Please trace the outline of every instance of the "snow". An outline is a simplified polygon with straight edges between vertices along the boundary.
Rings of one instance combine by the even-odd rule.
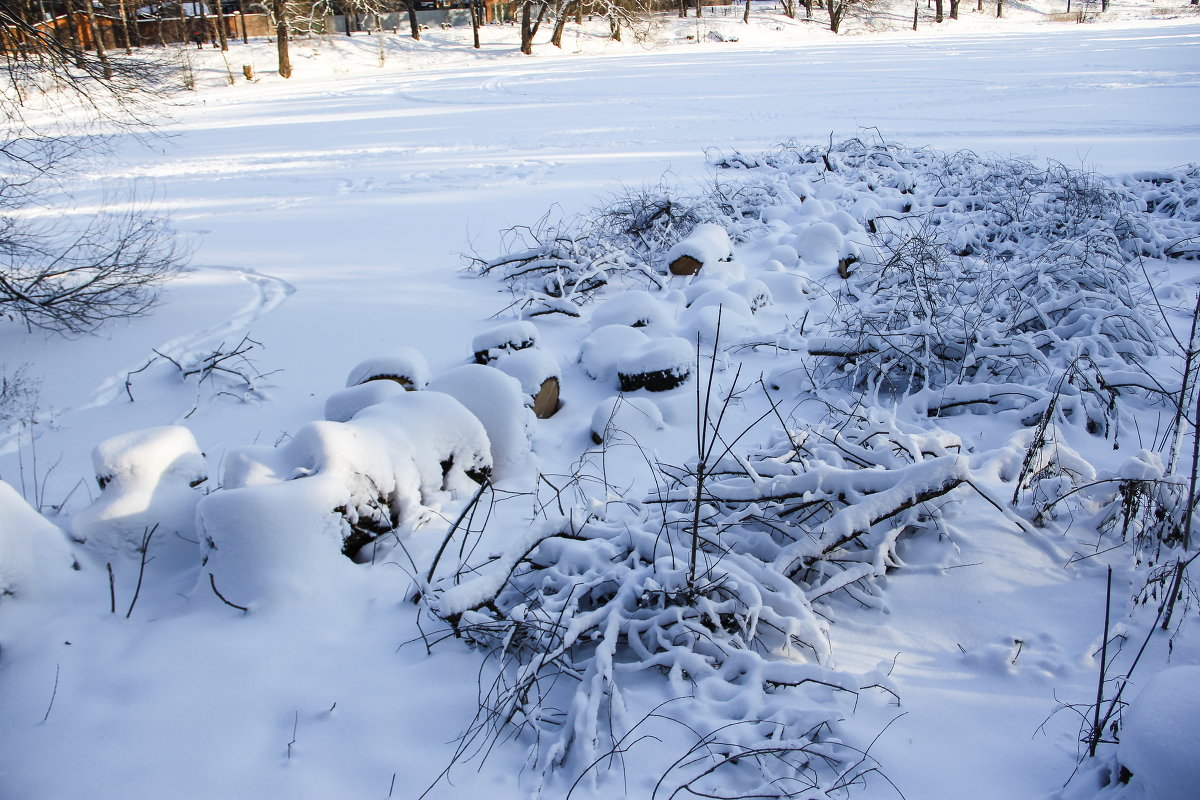
[[[627,354],[646,345],[650,340],[641,330],[623,325],[605,325],[595,330],[581,343],[578,361],[588,377],[607,385],[611,384],[615,389],[618,362]]]
[[[428,364],[420,351],[412,347],[397,347],[393,352],[385,356],[373,357],[359,363],[350,371],[345,384],[347,388],[375,380],[387,379],[395,381],[414,389],[422,389],[428,382],[430,373]]]
[[[1146,797],[1161,800],[1185,800],[1194,796],[1200,781],[1200,761],[1196,757],[1196,745],[1200,737],[1200,666],[1172,666],[1154,675],[1131,701],[1124,715],[1117,754],[1120,764],[1132,773],[1131,788],[1140,788]]]
[[[184,426],[164,426],[121,434],[99,443],[92,451],[94,473],[102,489],[100,497],[71,517],[70,530],[72,538],[108,552],[123,550],[133,554],[143,546],[145,537],[152,534],[164,542],[187,563],[196,559],[194,524],[195,507],[201,496],[192,488],[207,481],[207,465],[192,432]]]
[[[515,53],[514,28],[485,25],[480,52],[467,30],[295,40],[289,82],[273,73],[273,43],[232,44],[227,63],[253,65],[259,80],[227,84],[220,50],[188,50],[198,89],[170,89],[170,134],[150,146],[116,130],[113,154],[61,179],[73,206],[46,197],[47,213],[90,215],[124,181],[141,182],[195,252],[189,269],[169,285],[155,314],[107,326],[99,336],[66,341],[0,319],[0,356],[8,372],[26,362],[41,383],[35,405],[0,419],[0,794],[37,800],[107,791],[127,797],[564,797],[606,733],[595,719],[633,725],[660,702],[667,718],[650,718],[625,741],[624,774],[604,760],[571,796],[648,798],[664,769],[728,719],[775,719],[782,726],[828,731],[819,747],[833,754],[841,741],[877,760],[848,796],[1145,800],[1170,796],[1195,760],[1170,748],[1192,746],[1197,662],[1194,606],[1168,636],[1155,635],[1133,674],[1119,745],[1104,744],[1064,791],[1079,754],[1077,717],[1057,703],[1094,701],[1107,566],[1113,566],[1114,675],[1127,668],[1157,603],[1147,589],[1155,508],[1127,521],[1121,497],[1179,490],[1166,439],[1172,409],[1154,398],[1179,386],[1179,353],[1167,329],[1124,315],[1077,267],[1088,252],[1037,226],[1053,217],[1056,199],[1040,196],[1020,226],[970,209],[1007,184],[987,174],[982,158],[1028,157],[1115,176],[1121,211],[1080,224],[1092,231],[1126,219],[1137,234],[1119,241],[1143,260],[1176,335],[1185,341],[1196,284],[1197,22],[1187,6],[1157,11],[1115,1],[1107,18],[1087,25],[1047,23],[1048,3],[1006,4],[1006,20],[963,7],[963,18],[910,31],[912,6],[895,3],[890,30],[851,21],[845,36],[756,4],[743,26],[739,10],[664,21],[652,44],[608,42],[604,20],[568,29],[561,51],[539,40],[533,57]],[[513,229],[608,208],[613,196],[692,197],[720,186],[739,217],[705,216],[697,229],[711,239],[704,249],[727,259],[693,278],[659,273],[672,246],[697,228],[681,221],[642,251],[576,253],[607,284],[527,303],[550,287],[461,274],[462,254],[489,262],[526,247],[509,248]],[[429,609],[460,613],[467,641],[486,646],[489,629],[577,636],[576,651],[597,654],[549,688],[544,712],[494,741],[474,740],[490,759],[460,763],[439,781],[498,662],[452,636]],[[924,213],[952,249],[987,246],[990,233],[1015,238],[997,281],[1035,277],[1024,330],[1001,343],[994,310],[1010,307],[955,270],[925,282],[938,311],[967,311],[919,318],[915,287],[871,271],[878,239],[902,243],[919,230],[904,215]],[[700,565],[712,581],[690,621],[684,602],[692,499],[697,491],[697,386],[713,379],[703,525],[731,550]],[[939,351],[945,368],[909,394],[871,381],[894,366],[859,355],[861,345],[925,343],[935,348],[975,330],[974,352]],[[248,334],[255,385],[183,377],[157,352],[190,364]],[[700,378],[680,391],[616,396],[619,371],[695,368],[701,334]],[[981,155],[970,187],[927,182],[930,166],[966,149]],[[523,406],[546,377],[560,377],[567,402],[554,418],[532,422]],[[852,137],[913,161],[863,164],[833,146]],[[904,320],[870,338],[833,327],[850,308],[868,320]],[[968,476],[966,482],[875,525],[874,516]],[[716,169],[723,156],[774,159],[775,168]],[[826,680],[835,687],[752,689],[764,681]],[[789,156],[807,147],[828,154],[839,172]],[[773,742],[750,724],[729,730],[737,744]],[[576,754],[559,760],[558,727],[578,733]],[[408,393],[392,380],[354,385],[377,371],[414,378]],[[860,258],[848,282],[832,273],[848,255]],[[612,419],[628,435],[589,440]],[[481,473],[529,479],[482,487]],[[142,565],[142,533],[159,523]],[[347,536],[369,539],[352,561]],[[495,365],[462,367],[486,350]],[[1050,420],[1045,443],[1035,446],[1041,418]]]
[[[443,393],[454,398],[476,417],[482,425],[488,440],[493,477],[497,481],[524,476],[530,466],[532,413],[526,406],[526,397],[518,380],[493,367],[476,364],[466,364],[440,375],[429,384],[430,391]]]
[[[370,380],[335,392],[329,395],[325,403],[325,419],[338,422],[346,422],[353,418],[362,409],[396,397],[407,391],[400,383],[390,380]]]
[[[687,237],[682,239],[667,252],[664,260],[669,266],[685,256],[695,259],[704,268],[722,261],[732,260],[732,244],[725,229],[713,223],[701,223],[695,227]]]
[[[560,379],[562,370],[554,357],[548,353],[535,349],[525,349],[510,355],[497,363],[497,368],[514,378],[520,383],[521,389],[527,396],[526,405],[532,403],[533,398],[541,389],[544,382],[552,378]]]
[[[643,397],[615,396],[602,401],[593,412],[591,420],[591,428],[594,438],[603,441],[610,441],[615,437],[621,437],[637,442],[645,439],[646,434],[663,429],[665,425],[661,411],[652,401]]]
[[[22,598],[26,597],[51,596],[62,589],[72,569],[77,567],[65,540],[62,531],[31,508],[14,488],[0,480],[0,604],[13,601],[9,597]]]
[[[534,323],[522,320],[491,328],[476,335],[472,340],[472,350],[478,363],[488,363],[498,360],[504,356],[536,345],[538,333]]]

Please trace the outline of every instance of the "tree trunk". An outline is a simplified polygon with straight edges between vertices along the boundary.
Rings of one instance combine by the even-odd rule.
[[[687,18],[687,0],[679,0],[679,18]]]
[[[918,30],[919,12],[919,4],[914,3],[914,11],[912,28],[913,32]]]
[[[84,68],[82,53],[81,39],[78,28],[76,16],[76,5],[75,0],[68,0],[66,7],[67,11],[66,16],[69,41],[71,50],[78,68]]]
[[[480,35],[479,33],[480,23],[480,5],[483,0],[470,0],[469,7],[469,12],[471,17],[474,49],[481,49]]]
[[[562,39],[566,23],[570,17],[571,6],[571,2],[565,2],[559,8],[552,33],[551,40],[551,44],[561,49],[562,45]]]
[[[531,20],[533,0],[525,0],[522,6],[521,25],[521,52],[526,55],[531,55],[533,40],[547,11],[549,6],[548,2],[542,2],[536,20]]]
[[[274,11],[276,18],[276,30],[278,61],[278,71],[281,77],[290,78],[292,74],[288,45],[288,32],[286,14],[286,0],[273,0]]]
[[[102,67],[103,75],[106,79],[110,79],[114,76],[103,43],[100,29],[96,21],[94,10],[91,0],[84,0],[85,11],[89,29],[97,55]]]
[[[745,0],[745,5],[743,17],[743,24],[749,24],[750,8],[750,0]],[[785,4],[785,15],[787,6]]]
[[[610,27],[610,38],[614,41],[621,41],[621,27],[619,18],[614,14],[609,17]]]
[[[1003,14],[1003,0],[997,0],[996,9],[996,18],[1002,18]]]
[[[122,31],[124,42],[126,55],[132,55],[132,46],[130,29],[128,15],[125,5],[125,0],[118,0],[118,12],[121,19]]]
[[[958,11],[961,0],[950,0],[950,10],[949,15],[950,19],[954,20],[958,20]]]
[[[846,0],[824,0],[827,8],[830,21],[830,31],[836,35],[839,31],[840,25],[845,9],[845,4]]]
[[[228,42],[224,12],[223,12],[221,0],[215,0],[215,7],[217,19],[218,39],[222,51],[228,51]]]
[[[521,28],[520,32],[521,36],[520,52],[527,55],[532,55],[532,24],[531,20],[532,6],[531,0],[527,0],[522,4],[521,17]]]
[[[415,40],[420,41],[420,29],[416,14],[416,0],[408,0],[407,7],[411,36]]]
[[[239,0],[239,13],[243,43],[248,45],[248,34],[245,19],[246,10],[245,9],[245,0]]]
[[[941,23],[944,21],[944,0],[935,0],[935,23]]]

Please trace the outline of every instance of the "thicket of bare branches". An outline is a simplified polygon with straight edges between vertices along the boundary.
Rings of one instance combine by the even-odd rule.
[[[61,195],[59,180],[75,168],[75,157],[103,151],[114,132],[137,136],[150,134],[164,71],[159,64],[135,58],[102,56],[65,43],[6,8],[0,8],[0,57],[8,79],[0,91],[0,161],[0,314],[32,326],[67,334],[88,333],[107,320],[143,314],[155,301],[156,287],[180,265],[183,256],[166,224],[131,199],[93,214],[72,215],[69,201],[47,199]]]

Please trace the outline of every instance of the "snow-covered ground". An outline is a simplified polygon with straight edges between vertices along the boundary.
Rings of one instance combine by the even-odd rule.
[[[472,490],[438,493],[413,479],[396,493],[432,510],[404,530],[405,547],[368,566],[302,552],[307,497],[283,502],[253,488],[292,468],[337,475],[341,432],[309,427],[363,359],[420,353],[437,389],[472,403],[470,374],[445,375],[471,359],[478,334],[514,318],[514,297],[494,278],[464,273],[465,255],[489,259],[506,253],[505,229],[581,213],[646,186],[699,195],[725,180],[706,152],[756,154],[791,140],[806,148],[847,140],[1051,161],[1109,176],[1145,170],[1177,175],[1200,155],[1200,22],[1186,6],[1149,16],[1117,3],[1110,22],[1045,25],[1041,7],[1011,4],[1004,20],[964,9],[962,21],[839,37],[757,8],[751,27],[735,16],[665,21],[653,44],[606,42],[607,23],[568,32],[561,51],[539,42],[532,58],[514,53],[514,30],[489,26],[478,54],[461,31],[427,31],[421,43],[388,34],[382,68],[375,36],[294,42],[295,77],[286,82],[272,72],[273,44],[231,45],[232,87],[218,51],[185,51],[197,70],[198,91],[177,93],[167,136],[150,142],[118,138],[115,151],[69,181],[78,214],[130,181],[169,215],[195,254],[153,314],[74,340],[0,326],[0,361],[41,381],[35,409],[0,432],[0,479],[87,544],[71,546],[82,568],[43,590],[0,596],[0,797],[351,798],[402,797],[519,797],[538,792],[540,774],[526,763],[529,738],[503,736],[487,762],[464,762],[435,784],[476,711],[481,655],[455,640],[426,649],[412,595],[412,558],[424,568]],[[870,752],[880,765],[857,796],[999,800],[1046,796],[1058,790],[1074,770],[1079,720],[1057,704],[1092,702],[1103,620],[1104,574],[1099,562],[1065,567],[1089,529],[1031,535],[975,498],[937,538],[914,540],[870,609],[842,594],[828,601],[830,668],[861,676],[879,668],[900,700],[864,694],[846,735]],[[755,295],[739,278],[762,280],[776,304],[725,328],[727,338],[775,335],[820,306],[802,288],[836,270],[806,227],[784,214],[787,225],[747,234],[710,301],[726,310]],[[563,410],[532,425],[533,463],[551,477],[570,472],[591,445],[595,408],[617,390],[585,374],[654,360],[647,350],[577,364],[591,309],[583,318],[537,317],[539,344],[562,375]],[[682,389],[648,397],[664,420],[627,421],[643,450],[678,466],[695,454],[694,375]],[[599,784],[581,783],[572,797],[648,797],[680,741],[643,741]],[[665,319],[645,327],[652,338],[711,343],[712,318],[677,281],[647,306]],[[391,454],[406,435],[425,456],[445,446],[464,459],[473,445],[430,433],[450,418],[405,408],[423,435],[398,434],[376,413],[352,433]],[[172,428],[146,446],[164,462],[145,485],[115,452],[94,467],[92,447],[131,430],[184,425],[196,443]],[[944,424],[969,449],[998,455],[1023,428],[999,414],[954,417]],[[529,541],[519,497],[502,506],[473,564]],[[252,346],[236,369],[252,379],[182,380],[176,367],[240,344]],[[0,546],[25,534],[39,542],[59,541],[9,493],[0,493]],[[496,441],[521,449],[520,411],[502,410],[484,420],[496,463],[520,471]],[[647,477],[642,450],[611,448],[612,489],[637,495]],[[1115,572],[1114,606],[1134,648],[1147,620],[1125,622],[1140,574],[1127,559]],[[1164,298],[1189,307],[1197,283],[1194,260],[1152,273]],[[1136,446],[1112,454],[1109,441],[1076,433],[1075,445],[1100,473],[1127,461]],[[92,475],[105,464],[127,484],[109,483],[135,508],[116,526]],[[1138,782],[1102,794],[1088,770],[1070,797],[1153,798],[1153,786]],[[251,604],[246,615],[217,601],[199,559],[206,552],[229,600]],[[139,582],[138,536],[160,519],[165,525]],[[30,574],[57,574],[71,556],[47,543]],[[1175,639],[1172,664],[1200,664],[1195,634]],[[1139,668],[1147,677],[1168,664],[1165,643],[1156,642]],[[774,363],[756,351],[744,355],[751,382]],[[218,532],[201,548],[190,510],[206,490],[200,534]],[[576,776],[565,771],[543,796],[564,797]],[[1163,415],[1138,407],[1147,441]],[[498,381],[486,394],[499,409],[510,385]],[[744,444],[762,446],[771,432],[765,422]],[[240,65],[252,64],[259,80],[243,81]],[[631,689],[641,703],[660,690]]]

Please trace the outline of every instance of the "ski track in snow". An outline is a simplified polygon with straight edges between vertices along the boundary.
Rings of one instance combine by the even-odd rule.
[[[156,356],[156,351],[184,365],[198,356],[206,355],[222,344],[229,344],[231,336],[244,332],[255,322],[279,307],[297,289],[287,281],[246,268],[214,265],[190,265],[185,271],[191,273],[214,272],[235,274],[252,288],[253,294],[251,300],[222,322],[201,330],[185,333],[149,348],[137,362],[121,368],[94,388],[86,399],[78,405],[54,410],[53,417],[55,422],[65,416],[114,403],[126,397],[125,383],[131,372],[140,368]],[[0,453],[9,451],[18,443],[22,428],[17,424],[0,434]]]

